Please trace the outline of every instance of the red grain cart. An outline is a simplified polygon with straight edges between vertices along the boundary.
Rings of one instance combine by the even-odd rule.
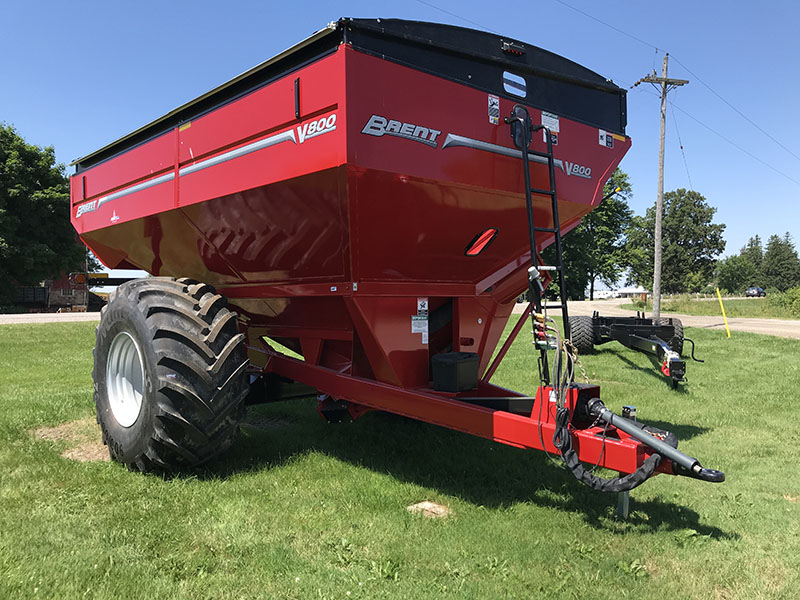
[[[555,381],[548,380],[547,354],[553,330],[543,313],[537,254],[601,202],[603,186],[631,144],[625,133],[625,92],[603,77],[548,51],[497,35],[449,26],[409,21],[342,19],[231,81],[78,161],[71,182],[72,222],[82,239],[109,268],[140,268],[157,277],[127,282],[112,294],[97,331],[94,374],[98,420],[113,458],[141,471],[170,471],[199,464],[228,447],[243,415],[246,395],[267,389],[271,400],[291,394],[289,382],[314,387],[325,419],[356,418],[370,409],[385,410],[520,447],[560,452],[575,475],[598,489],[625,490],[659,471],[719,481],[723,477],[676,450],[674,437],[617,417],[601,405],[598,387],[571,383],[571,360],[560,343],[553,355]],[[545,382],[533,398],[489,383],[510,342],[491,360],[518,297],[528,287],[535,294],[534,321],[540,338]],[[602,481],[583,470],[581,463],[600,464],[627,476]],[[301,354],[302,360],[281,353],[279,345]]]

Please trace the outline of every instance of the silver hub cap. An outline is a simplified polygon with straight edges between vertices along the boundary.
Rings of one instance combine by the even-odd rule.
[[[109,351],[106,370],[106,381],[107,393],[112,414],[120,426],[127,428],[133,425],[140,414],[144,389],[144,372],[141,352],[136,342],[130,334],[124,331],[117,334],[112,343]]]

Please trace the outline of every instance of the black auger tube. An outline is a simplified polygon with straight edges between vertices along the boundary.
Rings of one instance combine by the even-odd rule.
[[[725,474],[721,471],[704,468],[696,458],[687,455],[651,435],[628,420],[615,414],[604,406],[600,398],[590,400],[587,407],[589,414],[627,433],[670,460],[679,468],[675,470],[676,474],[686,475],[709,482],[721,482],[725,480]]]

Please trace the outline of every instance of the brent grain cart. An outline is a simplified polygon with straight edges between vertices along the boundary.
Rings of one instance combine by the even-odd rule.
[[[155,276],[124,283],[112,293],[97,330],[93,375],[98,419],[112,458],[140,471],[172,471],[198,465],[229,447],[243,415],[245,396],[261,388],[275,400],[299,383],[316,390],[320,414],[329,420],[352,419],[376,408],[520,447],[559,452],[574,475],[596,489],[626,491],[659,471],[719,482],[724,476],[676,450],[675,436],[614,415],[600,402],[598,386],[572,383],[574,352],[543,306],[540,294],[551,277],[564,278],[560,265],[542,265],[537,253],[560,238],[601,201],[603,186],[627,150],[625,92],[600,75],[542,49],[501,36],[452,26],[397,20],[341,19],[268,61],[78,161],[71,182],[71,220],[83,240],[108,268],[142,269]],[[543,382],[534,397],[494,386],[490,378],[530,314]],[[535,300],[492,360],[517,298],[527,287]],[[619,478],[600,480],[581,465],[599,465],[620,472]],[[549,308],[559,311],[568,330],[566,304]],[[281,351],[283,346],[303,356],[302,361]]]

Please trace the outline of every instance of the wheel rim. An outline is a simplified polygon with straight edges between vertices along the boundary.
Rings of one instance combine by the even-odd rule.
[[[144,371],[141,353],[137,343],[128,332],[119,332],[112,342],[108,355],[106,371],[106,383],[108,400],[113,415],[120,426],[127,428],[133,425],[137,420],[141,410],[144,388]]]

